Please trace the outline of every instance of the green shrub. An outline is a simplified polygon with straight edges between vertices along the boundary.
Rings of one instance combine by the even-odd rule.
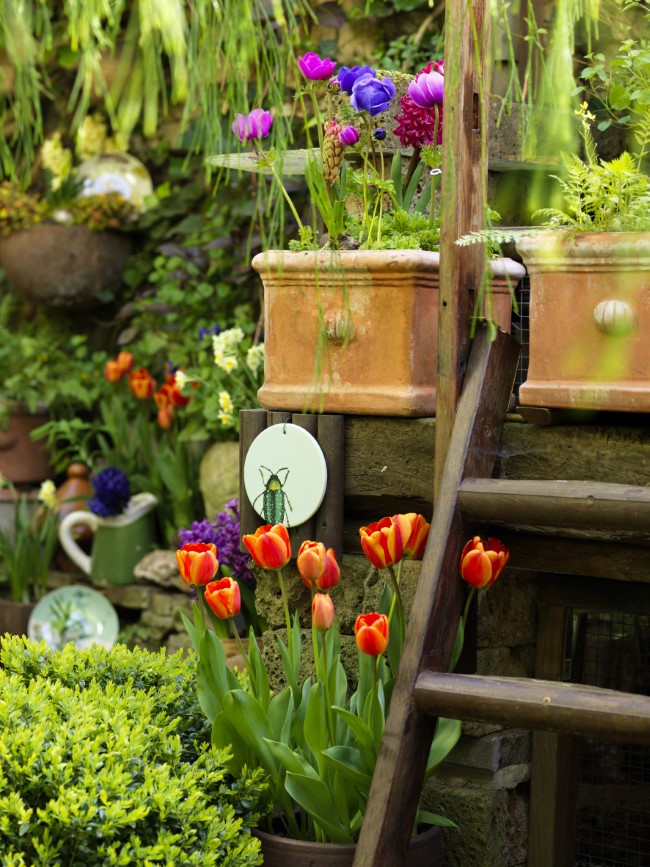
[[[96,647],[81,651],[71,646],[52,654],[44,643],[36,645],[23,638],[7,638],[1,641],[0,660],[0,841],[0,864],[4,867],[59,865],[180,865],[193,864],[244,867],[261,864],[258,841],[251,837],[247,827],[257,823],[265,788],[260,771],[246,772],[235,782],[225,772],[226,752],[209,748],[209,732],[195,698],[192,662],[119,646],[110,651]]]

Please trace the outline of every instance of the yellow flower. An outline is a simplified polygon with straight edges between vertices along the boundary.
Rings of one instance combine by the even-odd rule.
[[[53,136],[45,141],[42,147],[41,152],[42,160],[44,168],[48,170],[52,176],[51,185],[53,191],[60,189],[61,185],[70,174],[72,166],[72,154],[70,150],[63,147],[61,141],[61,134],[57,131]]]
[[[218,417],[220,422],[224,427],[228,427],[233,425],[234,420],[233,416],[227,413],[221,412]]]
[[[218,398],[220,409],[226,414],[232,416],[234,408],[232,399],[228,391],[220,391]]]
[[[188,383],[188,378],[185,372],[181,370],[177,370],[174,376],[175,384],[182,393],[184,386]]]
[[[105,151],[105,145],[107,137],[107,128],[103,119],[97,115],[89,115],[84,120],[78,131],[76,141],[76,151],[79,159],[84,160],[102,153]]]
[[[38,495],[38,500],[53,510],[56,506],[56,487],[53,481],[47,480],[41,484]]]
[[[258,344],[258,345],[250,347],[246,356],[246,364],[253,373],[256,374],[263,363],[264,357],[264,344]]]

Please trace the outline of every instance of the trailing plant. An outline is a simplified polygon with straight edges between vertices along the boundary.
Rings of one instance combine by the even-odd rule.
[[[0,722],[4,733],[0,769],[0,847],[6,865],[26,865],[40,863],[140,865],[155,862],[253,867],[262,863],[258,843],[247,830],[264,809],[264,785],[260,771],[244,771],[236,781],[227,773],[228,750],[210,750],[191,688],[189,664],[179,658],[123,648],[79,650],[70,645],[54,655],[43,641],[39,646],[19,637],[1,641]]]

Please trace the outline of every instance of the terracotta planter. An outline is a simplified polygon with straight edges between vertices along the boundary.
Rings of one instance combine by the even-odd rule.
[[[30,413],[25,405],[13,403],[9,417],[9,425],[7,430],[0,430],[0,473],[14,484],[38,484],[49,477],[49,455],[41,441],[33,441],[30,436],[31,431],[45,423],[48,419],[47,413]]]
[[[35,606],[35,603],[16,602],[9,599],[2,598],[0,601],[0,637],[7,633],[14,635],[26,635],[29,618]]]
[[[264,282],[265,362],[265,381],[258,394],[261,405],[269,409],[379,415],[428,416],[435,414],[439,253],[414,250],[391,251],[299,252],[272,251],[256,256],[252,263]],[[504,331],[510,329],[511,301],[505,274],[509,274],[513,289],[525,270],[510,260],[497,260],[493,265],[498,276],[494,283],[496,317]]]
[[[530,277],[530,361],[527,379],[518,392],[521,405],[568,409],[643,412],[650,412],[650,233],[596,233],[572,236],[567,233],[543,233],[520,240],[517,246],[525,261]]]
[[[84,226],[68,226],[44,223],[0,239],[0,262],[14,291],[34,301],[54,307],[81,308],[108,301],[121,286],[123,270],[131,250],[131,241],[128,236],[115,232],[94,232]]]
[[[254,829],[252,834],[260,839],[264,863],[265,867],[322,867],[351,867],[356,849],[356,844],[317,843],[290,839]],[[433,826],[411,839],[404,860],[405,867],[440,867],[442,863],[442,835],[439,827]]]

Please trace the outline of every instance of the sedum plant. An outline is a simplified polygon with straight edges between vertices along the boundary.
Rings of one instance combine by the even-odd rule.
[[[177,655],[173,657],[117,647],[111,651],[95,646],[83,651],[70,645],[53,655],[44,642],[37,645],[20,636],[2,640],[0,678],[0,725],[4,733],[0,753],[0,848],[4,865],[141,865],[149,863],[219,865],[223,867],[253,867],[262,863],[258,843],[247,829],[257,821],[264,788],[260,772],[244,772],[236,781],[228,777],[225,767],[229,751],[209,750],[205,727],[190,685],[190,666]]]

